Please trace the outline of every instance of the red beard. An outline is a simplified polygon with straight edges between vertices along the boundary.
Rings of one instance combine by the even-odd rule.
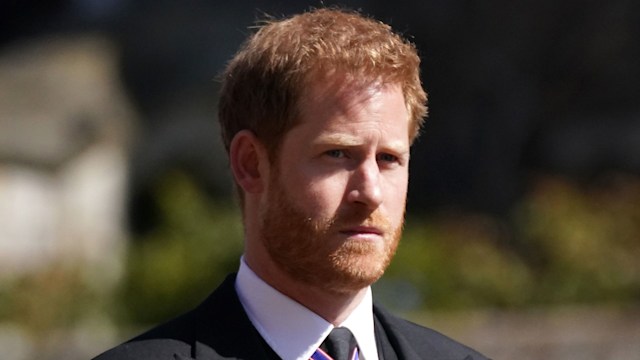
[[[378,212],[364,211],[354,205],[354,210],[337,214],[332,218],[315,218],[295,208],[276,173],[271,182],[273,196],[268,199],[268,207],[262,215],[261,233],[263,243],[273,261],[294,280],[318,287],[330,292],[343,293],[359,290],[372,284],[382,276],[396,251],[402,231],[402,223],[395,229],[386,218]],[[382,231],[383,241],[366,241],[349,239],[338,230],[359,225],[374,227]]]

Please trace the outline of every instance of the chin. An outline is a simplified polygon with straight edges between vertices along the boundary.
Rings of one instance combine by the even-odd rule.
[[[351,274],[346,274],[341,278],[337,278],[332,282],[325,286],[327,292],[339,294],[352,294],[362,290],[370,286],[378,280],[381,276],[354,276]]]
[[[388,262],[380,259],[376,256],[366,255],[361,257],[357,256],[346,259],[333,259],[333,276],[326,282],[327,286],[331,291],[339,293],[346,293],[358,291],[371,285],[377,281],[385,272]]]

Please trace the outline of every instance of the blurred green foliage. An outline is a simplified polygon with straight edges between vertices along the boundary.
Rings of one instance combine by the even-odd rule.
[[[399,279],[410,281],[421,295],[421,305],[431,309],[471,307],[518,307],[574,303],[586,304],[603,302],[624,304],[640,302],[640,197],[640,179],[629,176],[614,176],[601,183],[583,185],[561,178],[547,177],[536,180],[528,194],[517,207],[508,221],[481,215],[461,214],[449,214],[423,218],[415,216],[408,219],[405,234],[395,259],[385,277],[387,282]]]
[[[101,313],[107,313],[113,299],[109,297],[105,297],[97,287],[92,286],[81,269],[73,264],[65,264],[57,263],[47,267],[34,274],[22,275],[13,279],[3,278],[0,284],[0,323],[10,323],[19,324],[35,341],[43,341],[54,329],[69,327],[85,318],[91,317]]]
[[[519,210],[518,216],[518,227],[522,232],[522,238],[533,247],[539,248],[544,260],[536,274],[538,291],[531,298],[537,301],[568,302],[625,301],[640,300],[640,224],[640,181],[636,178],[618,176],[609,178],[605,183],[579,187],[572,183],[556,179],[546,179],[540,182]]]
[[[156,322],[160,319],[168,319],[194,306],[206,297],[228,273],[237,269],[242,248],[242,226],[239,212],[230,203],[218,204],[211,202],[187,177],[177,172],[164,179],[158,186],[156,192],[161,214],[160,225],[150,233],[132,240],[128,254],[127,272],[119,292],[122,314],[124,321],[138,323]]]

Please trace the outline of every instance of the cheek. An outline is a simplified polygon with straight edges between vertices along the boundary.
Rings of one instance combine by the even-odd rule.
[[[301,167],[298,167],[295,171],[291,169],[282,173],[283,177],[282,185],[285,191],[296,206],[298,208],[306,213],[316,216],[327,217],[332,217],[339,207],[345,192],[345,186],[347,179],[336,175],[330,176],[323,174],[318,174],[317,169]]]
[[[408,174],[403,173],[387,179],[384,190],[385,196],[385,206],[394,217],[401,219],[405,210],[408,181]]]
[[[304,200],[308,203],[316,213],[326,216],[333,216],[339,208],[344,196],[345,188],[342,181],[334,178],[324,178],[326,179],[311,181],[306,187],[307,196]]]

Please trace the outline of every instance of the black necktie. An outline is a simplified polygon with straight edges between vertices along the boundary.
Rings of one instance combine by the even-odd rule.
[[[334,360],[347,360],[358,359],[358,352],[356,340],[350,330],[344,327],[338,327],[333,329],[321,345],[320,348],[322,350]]]

